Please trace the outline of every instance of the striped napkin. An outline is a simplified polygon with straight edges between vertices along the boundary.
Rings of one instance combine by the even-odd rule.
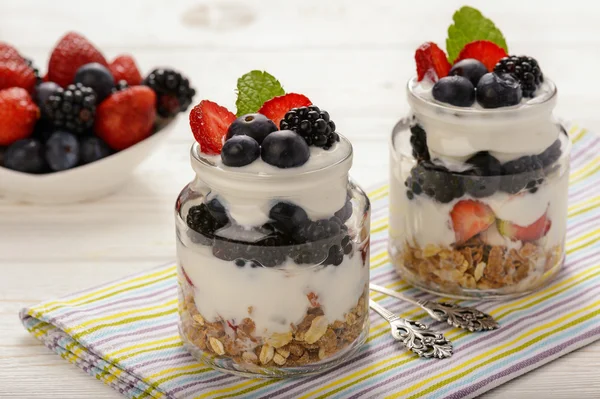
[[[372,312],[369,342],[350,360],[322,375],[290,380],[252,380],[219,373],[195,361],[184,349],[177,331],[176,269],[174,265],[163,266],[137,275],[21,310],[21,318],[26,329],[61,356],[130,398],[221,398],[238,397],[273,398],[357,398],[361,397],[394,398],[457,398],[473,397],[600,338],[600,155],[600,137],[573,126],[571,133],[574,144],[572,165],[566,265],[552,284],[532,295],[507,302],[458,301],[468,305],[474,305],[498,319],[502,325],[499,330],[483,333],[470,333],[437,323],[430,324],[443,331],[454,342],[455,354],[448,360],[423,360],[404,350],[392,340],[387,323]],[[387,231],[387,185],[369,193],[373,203],[372,244],[372,282],[422,298],[431,298],[399,280],[389,262],[386,251]],[[403,317],[428,320],[423,311],[378,294],[372,294],[373,298]]]

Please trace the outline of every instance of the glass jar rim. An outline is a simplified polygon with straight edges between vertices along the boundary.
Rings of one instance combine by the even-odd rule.
[[[272,169],[278,173],[271,173],[267,172],[261,173],[251,173],[243,171],[234,170],[234,168],[222,169],[208,157],[204,156],[200,151],[200,145],[196,142],[193,143],[190,150],[190,157],[193,169],[197,171],[212,173],[231,179],[240,180],[252,180],[256,181],[263,180],[275,180],[277,179],[286,180],[292,177],[296,178],[301,177],[309,177],[344,166],[346,164],[351,164],[353,153],[353,148],[349,140],[343,135],[338,133],[341,142],[348,144],[348,152],[333,162],[324,164],[322,167],[298,172],[298,168],[282,168]],[[347,165],[346,172],[349,170],[351,165]]]
[[[414,91],[418,77],[414,76],[408,80],[406,88],[408,100],[411,107],[428,111],[440,115],[446,114],[454,116],[458,118],[475,117],[490,117],[490,116],[502,118],[507,117],[522,116],[526,114],[535,114],[553,109],[555,105],[557,97],[557,88],[553,81],[545,77],[543,82],[549,86],[549,91],[538,97],[533,98],[524,103],[513,106],[494,108],[482,108],[460,107],[442,103],[437,101],[424,98]]]

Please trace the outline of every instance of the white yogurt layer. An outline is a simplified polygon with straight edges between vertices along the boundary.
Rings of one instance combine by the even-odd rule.
[[[551,115],[555,100],[555,85],[547,79],[536,92],[536,97],[523,99],[521,105],[492,109],[484,109],[476,103],[473,107],[457,107],[436,101],[431,94],[432,83],[427,81],[418,82],[413,78],[409,83],[408,99],[414,112],[427,134],[427,142],[429,150],[437,158],[448,158],[449,164],[454,159],[458,164],[479,151],[489,151],[503,163],[525,155],[539,154],[556,140],[561,131]]]
[[[251,317],[256,326],[256,336],[265,338],[274,333],[284,333],[290,331],[290,323],[298,324],[303,320],[310,306],[307,294],[312,293],[316,294],[329,324],[336,320],[345,321],[345,314],[353,308],[364,291],[369,279],[369,269],[362,261],[361,253],[357,250],[351,257],[345,256],[343,262],[339,266],[313,267],[305,265],[299,266],[288,259],[281,267],[267,269],[260,267],[253,268],[248,265],[240,268],[233,263],[221,260],[213,256],[210,248],[189,243],[184,235],[182,244],[178,239],[177,246],[179,262],[193,283],[195,302],[198,310],[207,321],[227,320],[234,324],[247,317]]]
[[[268,212],[274,204],[280,201],[289,201],[303,208],[312,220],[328,218],[343,207],[346,201],[347,193],[348,171],[352,162],[352,148],[350,142],[340,135],[340,141],[328,150],[310,146],[311,158],[303,165],[295,168],[283,169],[267,164],[260,158],[249,165],[242,167],[230,167],[222,164],[220,155],[215,156],[199,155],[211,165],[195,169],[200,179],[194,184],[210,186],[212,189],[209,199],[216,195],[227,210],[229,217],[238,224],[247,228],[259,226],[269,221]],[[195,188],[202,192],[200,187]]]

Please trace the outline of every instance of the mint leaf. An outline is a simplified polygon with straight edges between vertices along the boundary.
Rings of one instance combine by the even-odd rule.
[[[237,113],[237,117],[249,113],[256,113],[264,103],[274,97],[286,94],[279,81],[274,77],[265,71],[254,70],[244,75],[238,79],[237,86],[237,90],[238,96],[236,101]]]
[[[496,44],[508,53],[507,45],[503,35],[493,22],[482,15],[477,9],[468,6],[464,6],[454,13],[453,18],[454,24],[448,28],[448,37],[446,41],[446,48],[449,62],[452,64],[466,44],[479,40],[487,40]]]

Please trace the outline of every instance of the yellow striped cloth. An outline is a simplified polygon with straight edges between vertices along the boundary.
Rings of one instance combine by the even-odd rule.
[[[600,154],[600,137],[574,126],[571,131],[573,147],[566,264],[556,279],[545,288],[529,296],[505,302],[462,301],[468,305],[473,305],[493,315],[502,324],[499,330],[483,333],[470,333],[437,323],[431,326],[442,330],[454,343],[455,353],[452,358],[441,361],[420,359],[400,347],[391,339],[387,323],[374,314],[367,344],[350,360],[324,374],[301,379],[283,380],[252,380],[218,373],[197,362],[184,350],[177,332],[176,274],[174,266],[170,265],[21,310],[23,325],[53,351],[130,398],[219,398],[240,397],[265,398],[455,398],[474,397],[494,387],[600,338]],[[397,278],[387,256],[387,185],[370,192],[373,205],[371,276],[373,282],[413,295],[429,298]],[[403,317],[419,320],[426,316],[423,311],[379,294],[371,294],[373,298]]]

